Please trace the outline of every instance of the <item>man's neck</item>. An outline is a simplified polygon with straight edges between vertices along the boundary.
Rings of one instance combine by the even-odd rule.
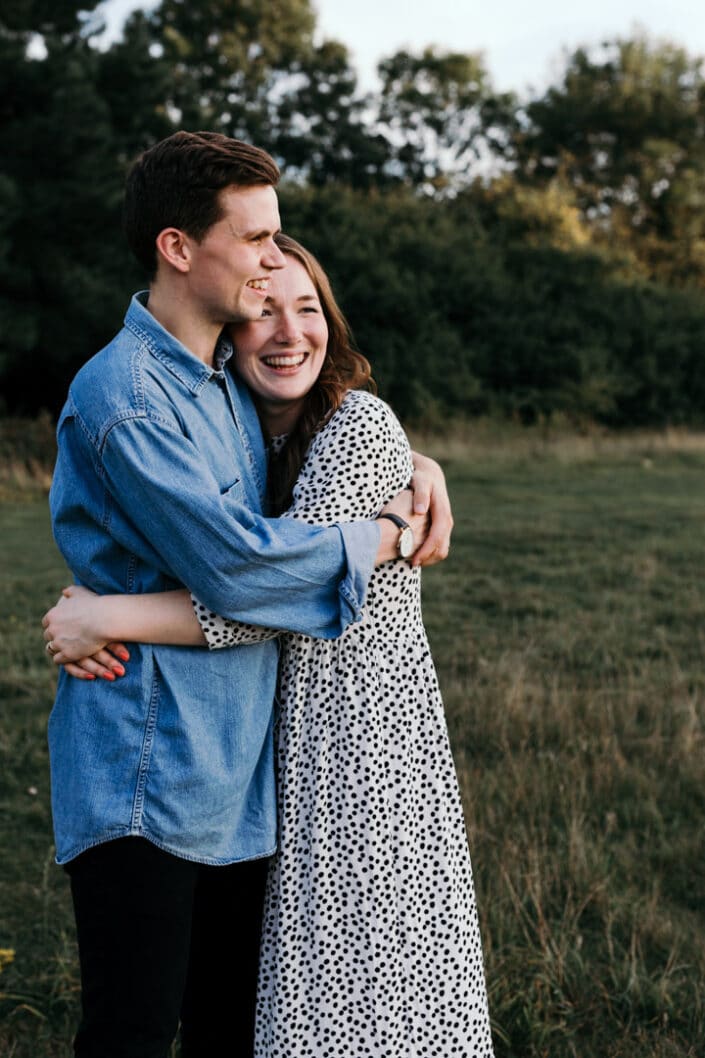
[[[176,293],[156,284],[150,288],[147,309],[162,326],[194,355],[208,366],[212,367],[214,362],[214,354],[217,341],[222,329],[222,325],[204,318],[185,300]]]

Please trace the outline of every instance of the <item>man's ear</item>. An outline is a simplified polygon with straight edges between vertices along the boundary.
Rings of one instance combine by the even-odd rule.
[[[174,228],[165,228],[158,235],[156,239],[156,248],[158,256],[165,264],[184,274],[190,270],[191,258],[189,237],[181,230]]]

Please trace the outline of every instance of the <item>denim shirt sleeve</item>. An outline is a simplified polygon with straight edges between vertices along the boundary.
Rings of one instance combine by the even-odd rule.
[[[372,520],[325,529],[304,525],[289,519],[267,519],[249,510],[237,482],[224,493],[190,439],[167,424],[144,415],[120,420],[107,431],[102,448],[102,461],[108,494],[127,513],[150,554],[156,551],[164,562],[164,572],[187,586],[208,608],[226,617],[326,639],[339,635],[351,621],[359,620],[379,541],[379,528]]]

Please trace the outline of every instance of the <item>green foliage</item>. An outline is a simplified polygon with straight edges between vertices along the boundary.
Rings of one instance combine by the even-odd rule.
[[[308,0],[279,0],[265,7],[237,0],[219,0],[215,3],[194,4],[184,0],[164,0],[149,17],[155,46],[171,71],[168,106],[178,114],[179,125],[189,129],[207,128],[254,141],[271,150],[270,119],[277,114],[268,99],[281,73],[291,70],[312,51],[313,12]]]
[[[458,183],[465,184],[468,167],[477,159],[486,140],[484,107],[493,97],[483,58],[475,54],[444,52],[429,46],[419,56],[403,50],[380,62],[378,69],[382,83],[378,120],[394,148],[394,167],[411,186],[431,191],[444,191]]]
[[[6,33],[19,35],[26,38],[33,34],[39,34],[44,37],[52,37],[64,35],[74,36],[79,25],[79,13],[84,16],[98,6],[99,0],[4,0],[2,12],[2,26]]]
[[[525,110],[525,122],[515,127],[512,143],[521,178],[540,182],[560,176],[574,190],[579,207],[608,242],[628,242],[636,247],[647,273],[681,281],[705,278],[703,255],[705,183],[705,127],[701,116],[705,95],[705,75],[702,57],[691,57],[684,48],[665,42],[653,42],[643,35],[629,40],[614,40],[591,52],[581,48],[569,57],[561,83],[551,86],[543,97],[530,101]]]
[[[99,18],[75,1],[13,0],[0,15],[0,127],[5,147],[0,164],[0,376],[6,412],[60,408],[71,375],[119,328],[130,293],[145,283],[119,231],[123,174],[135,154],[177,128],[209,127],[259,142],[281,161],[287,181],[282,193],[284,226],[316,250],[333,277],[362,349],[372,357],[383,393],[405,417],[442,426],[448,417],[498,411],[527,422],[561,416],[616,425],[703,421],[700,363],[705,315],[698,293],[705,284],[705,141],[702,118],[705,84],[701,61],[678,47],[637,37],[568,55],[564,75],[540,97],[524,102],[494,91],[481,55],[441,51],[399,52],[382,61],[379,94],[361,96],[348,51],[342,42],[315,39],[315,12],[308,0],[280,0],[265,10],[242,0],[214,0],[204,5],[171,0],[128,18],[123,38],[101,51],[94,44]],[[27,48],[38,28],[45,52]]]
[[[284,188],[281,207],[289,230],[304,241],[325,261],[362,351],[370,357],[383,395],[408,419],[443,425],[445,416],[499,411],[527,422],[549,419],[559,413],[579,423],[598,420],[612,425],[702,421],[703,396],[699,357],[705,334],[705,308],[696,296],[648,283],[630,269],[629,260],[615,258],[589,245],[571,207],[550,193],[533,192],[535,201],[515,203],[513,183],[487,190],[477,186],[450,200],[430,201],[407,191],[362,194],[335,187],[316,193]]]
[[[0,34],[0,85],[4,99],[0,120],[5,147],[0,174],[0,200],[5,207],[0,228],[0,365],[3,375],[5,399],[12,410],[55,408],[77,366],[105,342],[124,314],[125,286],[136,281],[120,232],[121,183],[125,154],[133,154],[136,146],[123,128],[116,128],[109,98],[101,90],[103,57],[91,47],[77,21],[73,33],[47,33],[44,39],[46,54],[43,58],[27,58],[23,41]],[[129,83],[130,68],[121,71]]]
[[[390,145],[385,137],[367,126],[364,115],[367,100],[356,95],[356,76],[350,65],[347,49],[336,41],[326,41],[309,52],[283,80],[282,90],[270,128],[271,150],[285,161],[285,171],[289,178],[293,176],[314,186],[336,183],[359,188],[384,185],[391,179],[386,172],[391,153]]]

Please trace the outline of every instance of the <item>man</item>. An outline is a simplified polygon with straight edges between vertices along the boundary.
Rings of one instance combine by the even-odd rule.
[[[270,274],[285,262],[273,239],[280,227],[276,193],[278,169],[267,153],[215,133],[178,133],[145,152],[129,173],[124,220],[130,246],[151,276],[149,293],[132,299],[122,332],[77,374],[58,425],[59,452],[51,497],[55,539],[78,580],[99,592],[154,592],[185,584],[217,614],[325,638],[337,635],[360,614],[372,566],[396,556],[399,528],[388,519],[317,529],[289,519],[264,519],[265,451],[254,410],[244,386],[223,369],[232,349],[222,332],[226,324],[260,317]],[[104,684],[61,677],[49,728],[57,860],[71,875],[83,986],[83,1016],[74,1051],[84,1058],[164,1058],[181,1020],[183,1058],[251,1053],[258,940],[266,859],[276,846],[271,730],[277,647],[269,642],[223,651],[136,645],[117,697]],[[425,525],[404,494],[386,508],[409,522],[419,540]],[[416,558],[447,552],[448,513]]]

